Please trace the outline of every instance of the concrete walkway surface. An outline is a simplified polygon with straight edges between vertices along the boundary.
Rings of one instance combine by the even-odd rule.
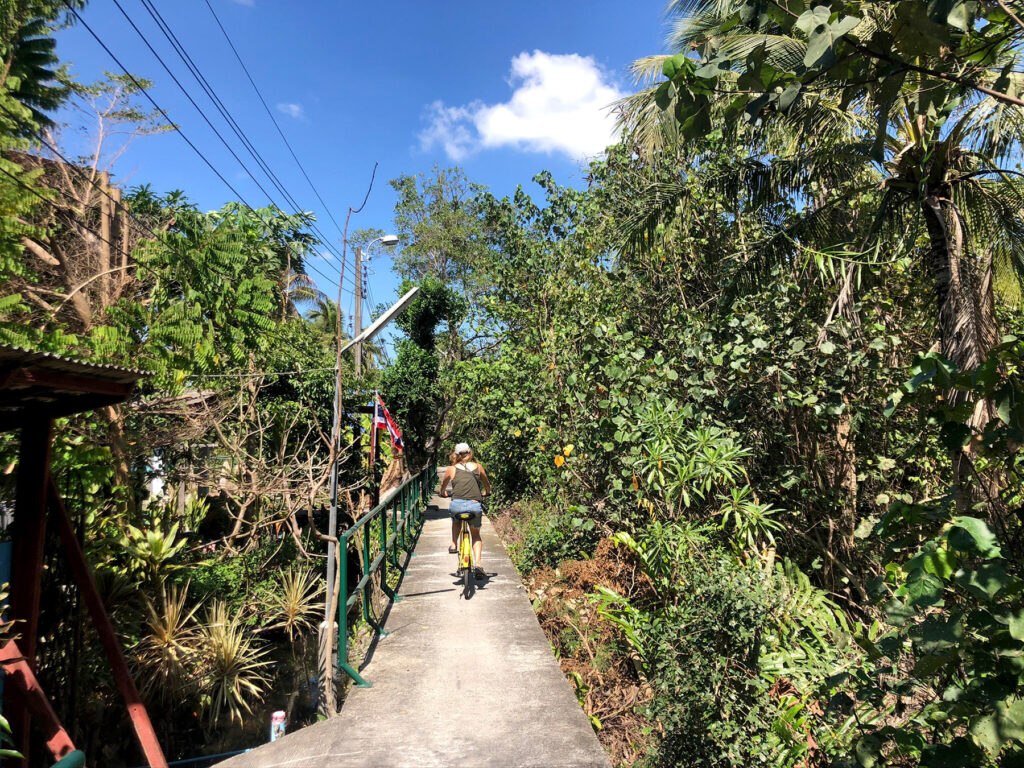
[[[399,592],[402,599],[394,604],[384,627],[390,635],[382,637],[360,673],[374,685],[370,688],[351,687],[339,716],[286,735],[280,740],[218,764],[223,768],[607,768],[611,765],[556,661],[517,573],[489,521],[485,517],[483,565],[487,575],[469,599],[463,599],[461,582],[456,576],[456,557],[447,553],[451,530],[447,511],[431,508]],[[435,497],[432,505],[448,505]]]

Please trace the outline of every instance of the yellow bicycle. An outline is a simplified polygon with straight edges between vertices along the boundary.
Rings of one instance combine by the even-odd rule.
[[[456,517],[460,522],[460,529],[458,537],[458,565],[457,576],[463,579],[464,588],[463,595],[468,596],[473,586],[474,572],[474,567],[471,536],[469,522],[474,516],[473,512],[456,513]]]

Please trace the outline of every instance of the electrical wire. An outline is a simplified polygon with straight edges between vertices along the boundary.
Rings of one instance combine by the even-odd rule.
[[[92,186],[99,192],[110,200],[112,204],[121,208],[137,225],[141,230],[159,240],[160,238],[156,231],[136,216],[124,202],[115,198],[101,185],[96,181],[89,178],[84,169],[69,159],[40,133],[36,132],[32,136],[62,160],[65,166],[75,171],[84,181]],[[5,108],[0,106],[3,111],[13,118],[17,119],[15,115]]]
[[[251,378],[259,378],[271,376],[296,375],[329,372],[335,372],[337,367],[333,367],[315,368],[302,370],[286,371],[276,371],[256,373],[239,373],[217,374],[187,374],[185,378],[200,378],[204,379],[223,378],[236,378],[240,379]]]
[[[270,223],[259,214],[195,144],[188,137],[181,128],[172,121],[167,113],[155,100],[149,92],[135,76],[129,72],[120,60],[68,0],[61,0],[64,4],[138,90],[157,111],[163,118],[182,138],[193,151],[246,208],[269,228]],[[334,281],[314,268],[329,284]],[[189,95],[189,100],[194,102]]]
[[[277,190],[297,212],[304,209],[295,198],[248,138],[238,123],[167,22],[150,0],[141,0],[142,4],[183,63],[246,150]],[[310,222],[308,226],[321,240],[327,249],[336,256],[340,255],[329,244],[329,240],[314,222]],[[141,31],[128,19],[137,33],[142,36]],[[126,18],[129,18],[119,4],[117,4]],[[335,266],[333,271],[340,271]]]
[[[341,227],[303,166],[287,138],[284,132],[266,101],[222,23],[209,0],[205,0],[207,6],[231,49],[259,99],[300,171],[340,234],[344,236]]]
[[[80,178],[110,200],[113,205],[118,206],[133,220],[140,229],[140,234],[151,235],[156,241],[165,242],[157,231],[137,217],[123,201],[115,198],[95,180],[89,178],[84,169],[72,161],[40,133],[36,132],[32,135],[63,161],[64,165],[77,173]],[[112,247],[121,250],[121,246],[115,246],[93,230],[80,223],[83,227]],[[325,275],[312,265],[306,264],[329,283],[334,282],[329,276]],[[9,116],[16,118],[16,116],[4,107],[0,106]]]
[[[25,189],[43,202],[51,206],[55,212],[61,213],[64,210],[60,208],[55,200],[48,198],[36,189],[20,178],[0,166],[0,172],[15,181]],[[94,229],[81,222],[76,222],[76,224],[102,242],[107,244],[111,248],[117,251],[122,251],[121,245],[112,242]],[[89,280],[71,291],[74,293],[89,282]],[[155,236],[157,240],[163,242],[159,236]],[[327,276],[320,274],[325,279],[330,280]],[[90,280],[100,276],[95,275]]]

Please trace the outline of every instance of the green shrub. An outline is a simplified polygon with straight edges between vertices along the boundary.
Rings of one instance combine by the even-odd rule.
[[[833,604],[789,562],[775,563],[763,559],[742,560],[726,549],[708,544],[705,530],[688,525],[654,525],[636,539],[621,535],[615,538],[635,551],[657,594],[644,604],[634,604],[607,589],[599,588],[600,613],[617,624],[636,653],[654,696],[646,714],[662,726],[664,737],[648,759],[648,766],[699,766],[709,768],[797,764],[813,749],[833,747],[843,729],[826,720],[835,716],[822,710],[816,701],[829,678],[858,661],[843,619]]]
[[[293,540],[288,536],[282,540],[268,538],[255,549],[221,560],[213,559],[198,561],[183,570],[177,579],[181,582],[190,581],[194,594],[202,600],[214,599],[223,600],[232,611],[254,606],[258,609],[247,611],[245,621],[249,625],[260,624],[275,604],[275,598],[281,590],[280,581],[281,571],[296,562],[297,549]]]
[[[526,513],[514,521],[523,540],[512,547],[511,553],[519,570],[525,572],[544,566],[555,566],[563,560],[586,558],[595,548],[601,536],[594,519],[588,515],[586,507],[576,506],[564,511],[541,503],[528,508]]]

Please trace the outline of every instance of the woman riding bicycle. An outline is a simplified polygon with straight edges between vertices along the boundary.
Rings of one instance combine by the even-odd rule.
[[[482,521],[482,500],[492,492],[489,480],[483,467],[472,461],[473,453],[467,443],[458,443],[451,457],[451,465],[446,470],[441,482],[440,495],[445,496],[448,485],[451,485],[451,500],[449,509],[452,520],[452,542],[448,551],[453,554],[457,553],[456,542],[460,528],[459,514],[472,513],[469,524],[474,556],[476,578],[480,579],[484,577],[484,572],[481,566],[482,544],[480,529]]]

